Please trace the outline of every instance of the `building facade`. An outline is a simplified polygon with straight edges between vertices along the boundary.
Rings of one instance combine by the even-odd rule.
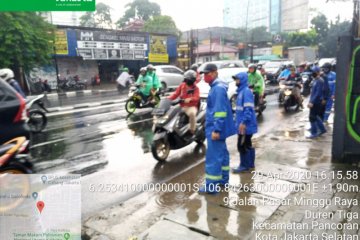
[[[309,0],[299,0],[295,1],[287,0],[282,0],[281,7],[281,30],[284,32],[288,32],[302,30],[307,30],[309,27]]]
[[[51,66],[46,66],[42,68],[36,69],[29,74],[28,82],[36,82],[40,79],[46,79],[54,89],[57,84],[56,72],[61,78],[65,78],[77,75],[82,79],[87,79],[89,84],[92,78],[99,75],[102,82],[114,82],[118,76],[123,67],[127,67],[131,73],[137,75],[141,67],[145,66],[149,63],[156,64],[172,64],[176,62],[177,57],[177,37],[173,35],[157,34],[142,32],[134,32],[81,27],[63,26],[57,26],[55,37],[55,45],[54,64]]]
[[[251,29],[256,27],[265,26],[268,31],[275,34],[284,31],[295,31],[309,28],[309,0],[301,0],[297,1],[289,0],[260,0],[256,1],[244,0],[225,0],[224,5],[223,18],[224,26],[227,27]]]

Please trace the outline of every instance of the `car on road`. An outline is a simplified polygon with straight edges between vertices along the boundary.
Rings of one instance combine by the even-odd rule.
[[[158,65],[153,67],[156,69],[156,73],[162,86],[163,91],[164,91],[177,88],[183,81],[183,74],[184,72],[179,68],[175,66],[171,65]]]
[[[23,136],[29,139],[29,130],[26,121],[27,121],[26,104],[25,99],[12,88],[6,81],[0,80],[0,140],[0,144],[8,141],[15,137]]]
[[[218,69],[218,78],[222,81],[228,86],[228,90],[227,92],[229,100],[230,100],[233,104],[236,97],[236,92],[237,88],[234,81],[235,80],[231,77],[233,76],[240,72],[247,72],[248,68],[224,68],[222,69]],[[200,93],[200,97],[202,101],[206,101],[206,99],[208,96],[210,90],[210,86],[203,80],[202,80],[196,85],[199,87]]]
[[[211,63],[216,65],[218,69],[229,68],[246,68],[245,63],[241,60],[220,60],[222,61],[218,61],[206,62],[202,64],[201,65],[198,69],[198,72],[200,72],[204,69],[207,64]]]
[[[281,72],[281,68],[283,65],[294,64],[294,62],[286,59],[283,59],[279,60],[274,60],[267,62],[263,65],[264,71],[265,69],[266,80],[275,83],[273,82],[277,82],[277,79],[279,75]]]

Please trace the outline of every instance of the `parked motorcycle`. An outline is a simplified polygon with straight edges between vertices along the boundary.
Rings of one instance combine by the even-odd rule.
[[[153,108],[159,104],[160,100],[160,91],[154,92],[153,91],[147,101],[143,103],[141,94],[140,93],[140,85],[134,85],[130,87],[128,97],[129,97],[125,104],[125,108],[128,113],[130,114],[134,113],[137,108],[149,108],[149,107]]]
[[[160,102],[158,107],[153,110],[154,122],[153,129],[154,135],[151,150],[155,159],[159,161],[165,161],[170,153],[170,150],[183,148],[195,141],[196,143],[201,144],[205,141],[205,109],[204,105],[200,103],[198,113],[196,117],[196,131],[193,137],[189,132],[190,125],[188,117],[182,110],[180,106],[170,107],[173,105],[177,105],[180,101],[173,102],[168,99],[162,99]]]
[[[87,80],[80,80],[79,76],[77,75],[73,76],[71,76],[66,79],[59,79],[58,89],[65,91],[68,90],[83,90],[87,88]]]
[[[303,88],[302,87],[301,95],[306,96],[308,96],[310,94],[311,90],[311,86],[312,80],[311,73],[307,72],[303,72],[301,75]]]
[[[29,97],[27,99],[26,108],[27,106],[28,121],[28,125],[30,129],[31,132],[36,133],[40,132],[46,127],[47,123],[46,113],[50,112],[47,109],[44,105],[43,100],[44,96],[43,94],[37,96],[33,98]],[[31,108],[35,105],[39,107],[40,108]]]
[[[28,151],[28,147],[29,141],[24,137],[17,137],[5,143],[0,146],[0,175],[5,173],[14,174],[27,174],[32,173],[32,165],[29,159]]]

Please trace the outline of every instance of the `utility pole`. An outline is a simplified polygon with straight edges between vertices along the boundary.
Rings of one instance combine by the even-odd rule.
[[[193,29],[191,29],[190,32],[190,39],[189,52],[189,56],[190,62],[188,67],[190,68],[191,64],[193,64],[195,62],[194,59],[193,48],[194,50],[194,42],[193,33]]]
[[[55,47],[56,39],[56,32],[53,32],[54,39],[53,43],[53,47],[54,55],[53,54],[54,59],[56,75],[57,84],[57,88],[59,91],[59,73],[57,60],[56,53],[56,45]],[[50,15],[51,23],[53,26],[53,20],[52,13],[50,10]],[[57,30],[52,30],[55,31]],[[66,32],[65,33],[66,35]]]
[[[209,34],[210,40],[209,38],[210,52],[210,61],[212,61],[212,37],[211,30],[209,30]]]

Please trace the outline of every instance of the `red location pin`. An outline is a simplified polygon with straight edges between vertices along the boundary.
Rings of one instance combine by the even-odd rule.
[[[37,203],[37,207],[41,215],[42,210],[44,209],[45,205],[43,201],[38,201]]]

